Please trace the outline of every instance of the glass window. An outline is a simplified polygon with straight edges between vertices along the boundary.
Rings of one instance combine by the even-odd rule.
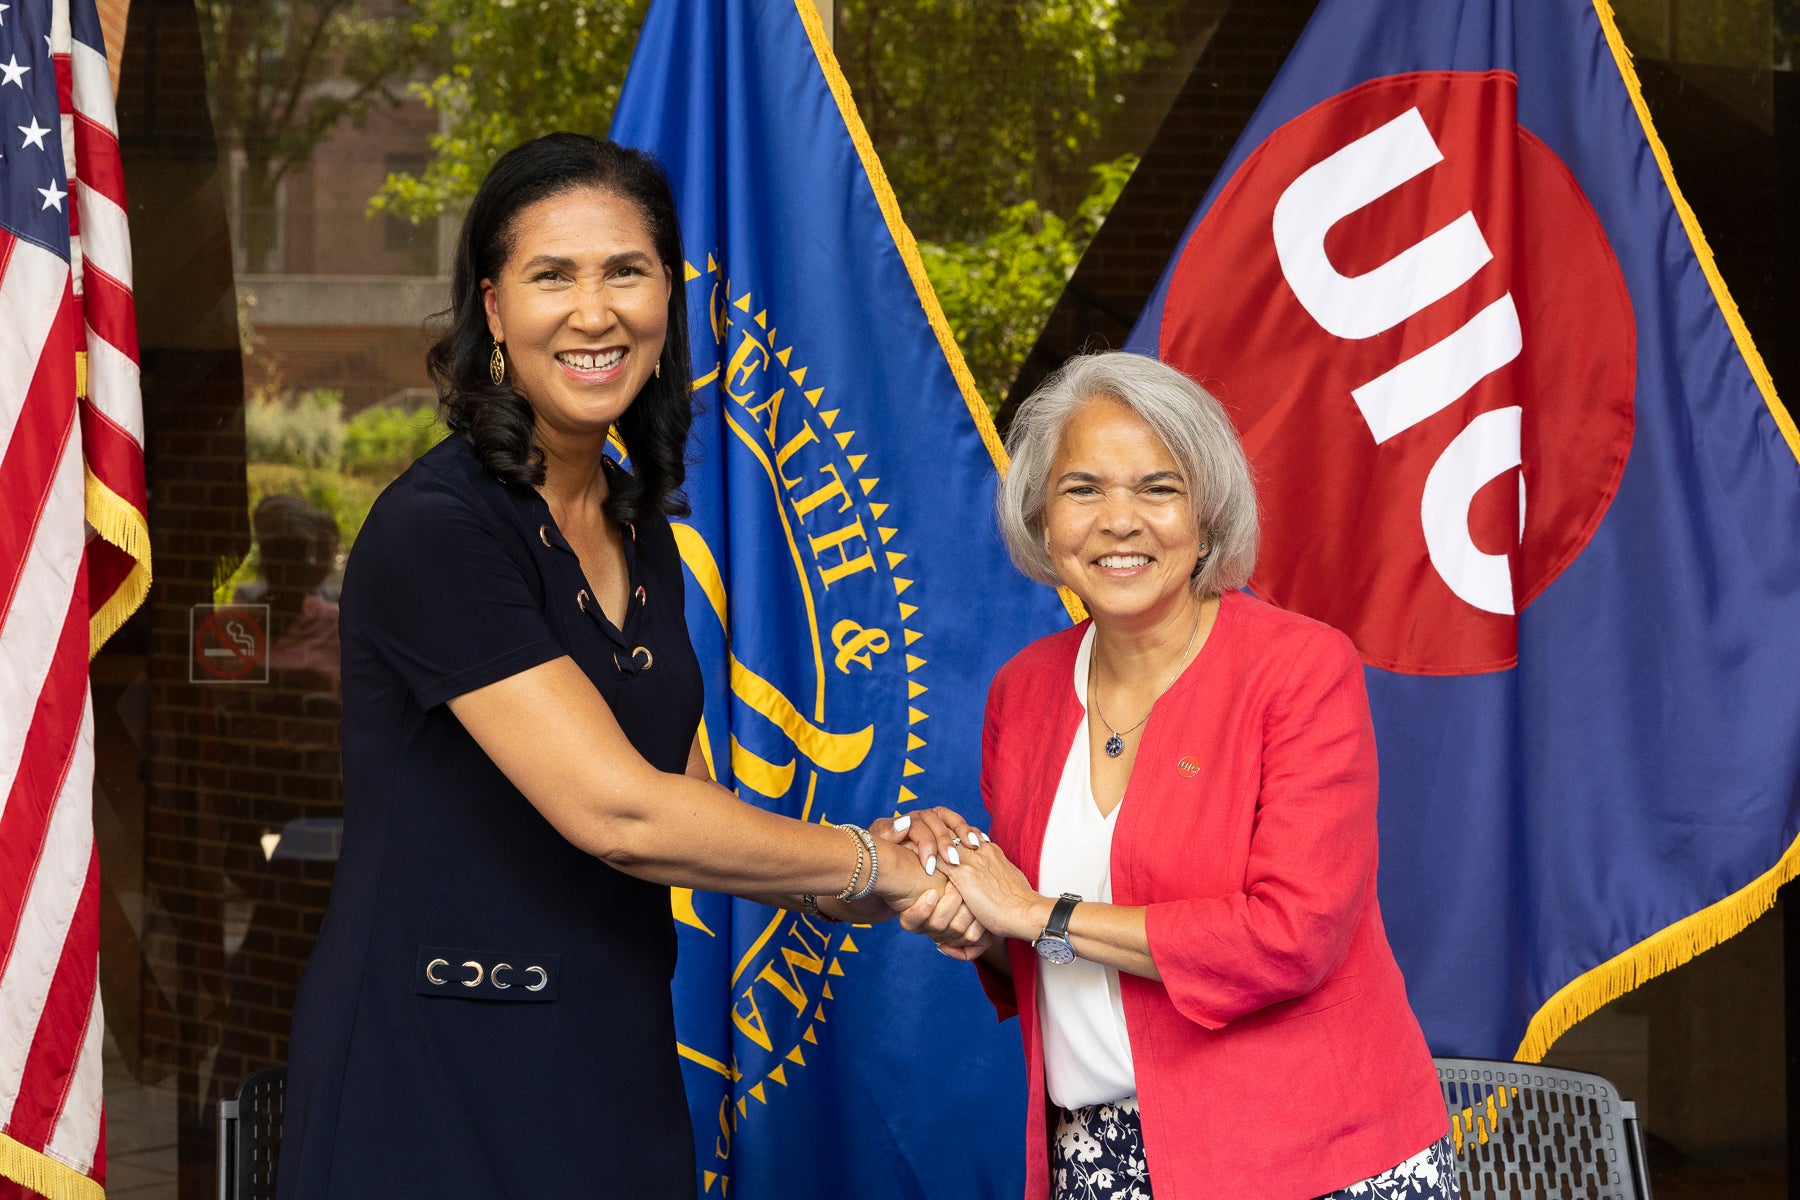
[[[213,1195],[215,1105],[254,1069],[283,1061],[294,992],[324,910],[341,831],[336,593],[370,503],[410,459],[444,435],[423,369],[430,314],[444,308],[459,207],[497,150],[553,126],[604,130],[646,0],[370,0],[245,4],[233,0],[131,0],[118,103],[135,250],[156,583],[148,602],[92,666],[100,764],[95,800],[104,889],[102,983],[107,1015],[111,1193],[133,1197]],[[839,0],[826,5],[838,57],[982,391],[992,406],[1093,337],[1121,341],[1211,176],[1312,7],[1303,0],[1112,0],[1102,3]],[[1796,9],[1791,0],[1619,0],[1653,111],[1748,321],[1771,349],[1794,292],[1778,290],[1773,231],[1794,202],[1777,175],[1777,135],[1793,138]],[[257,670],[213,669],[194,629],[221,606],[257,647]],[[1134,217],[1101,236],[1107,215],[1129,184]],[[1160,131],[1185,145],[1138,174]]]

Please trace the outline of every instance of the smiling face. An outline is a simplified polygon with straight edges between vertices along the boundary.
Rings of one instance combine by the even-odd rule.
[[[671,276],[657,253],[647,218],[632,200],[595,188],[581,188],[543,198],[519,212],[512,222],[510,254],[495,274],[481,283],[490,334],[504,347],[510,381],[529,401],[541,443],[601,438],[636,397],[656,368],[667,329]]]
[[[1043,520],[1051,561],[1058,578],[1081,598],[1097,621],[1154,622],[1184,608],[1194,598],[1188,583],[1200,553],[1200,534],[1190,503],[1190,484],[1155,430],[1125,404],[1099,396],[1084,403],[1064,426],[1051,467]]]

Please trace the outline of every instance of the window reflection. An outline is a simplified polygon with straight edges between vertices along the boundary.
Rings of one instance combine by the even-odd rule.
[[[214,1103],[254,1069],[283,1060],[293,993],[323,910],[340,834],[336,585],[376,493],[443,433],[422,369],[425,317],[445,305],[458,171],[481,164],[495,143],[542,131],[534,121],[603,129],[644,0],[535,4],[326,0],[131,0],[119,109],[132,209],[157,578],[144,612],[111,642],[93,668],[99,758],[96,808],[105,898],[101,973],[109,1025],[109,1118],[117,1194],[212,1194]],[[1265,36],[1235,64],[1206,57],[1221,21],[1298,28],[1305,1],[1139,0],[1048,8],[1104,12],[1115,35],[1067,25],[1018,39],[1029,5],[839,0],[834,18],[843,66],[990,403],[1001,399],[1121,186],[1195,68],[1215,72],[1193,142],[1224,146],[1257,99],[1240,86],[1245,61],[1279,58],[1281,35]],[[1773,305],[1774,117],[1800,41],[1793,0],[1618,0],[1620,17],[1672,156],[1752,327]],[[269,605],[267,683],[189,683],[191,608],[230,601]],[[1075,351],[1098,321],[1127,327],[1136,307],[1109,299],[1114,276],[1160,272],[1168,246],[1123,246],[1108,264],[1083,264],[1071,296],[1101,315],[1071,324],[1052,361]],[[1207,180],[1171,175],[1163,202],[1184,224]],[[552,69],[541,64],[544,44],[563,48]]]

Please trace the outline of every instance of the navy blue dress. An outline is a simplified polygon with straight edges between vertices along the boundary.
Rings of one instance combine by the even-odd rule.
[[[447,700],[567,654],[590,676],[639,754],[662,771],[682,772],[702,709],[702,682],[684,623],[682,566],[666,519],[643,518],[625,539],[632,594],[622,631],[604,617],[541,496],[497,482],[459,435],[420,458],[380,496],[356,542],[342,592],[344,840],[323,925],[295,1006],[279,1184],[283,1200],[329,1197],[693,1197],[696,1188],[692,1136],[678,1063],[670,987],[677,949],[668,888],[625,876],[565,841],[485,755],[448,709]]]

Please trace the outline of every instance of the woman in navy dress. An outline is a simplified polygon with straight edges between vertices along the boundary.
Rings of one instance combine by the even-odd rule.
[[[554,133],[498,159],[471,205],[458,242],[449,328],[428,357],[454,435],[415,462],[376,502],[352,553],[342,594],[344,843],[322,929],[295,1006],[280,1182],[284,1200],[321,1197],[693,1196],[693,1146],[677,1058],[670,989],[676,954],[669,886],[700,887],[866,922],[914,902],[930,882],[915,858],[860,832],[792,821],[742,803],[710,780],[696,739],[703,685],[683,620],[683,573],[667,518],[680,513],[691,387],[680,239],[668,183],[650,156],[586,137]],[[630,473],[602,454],[613,431],[631,452]]]

